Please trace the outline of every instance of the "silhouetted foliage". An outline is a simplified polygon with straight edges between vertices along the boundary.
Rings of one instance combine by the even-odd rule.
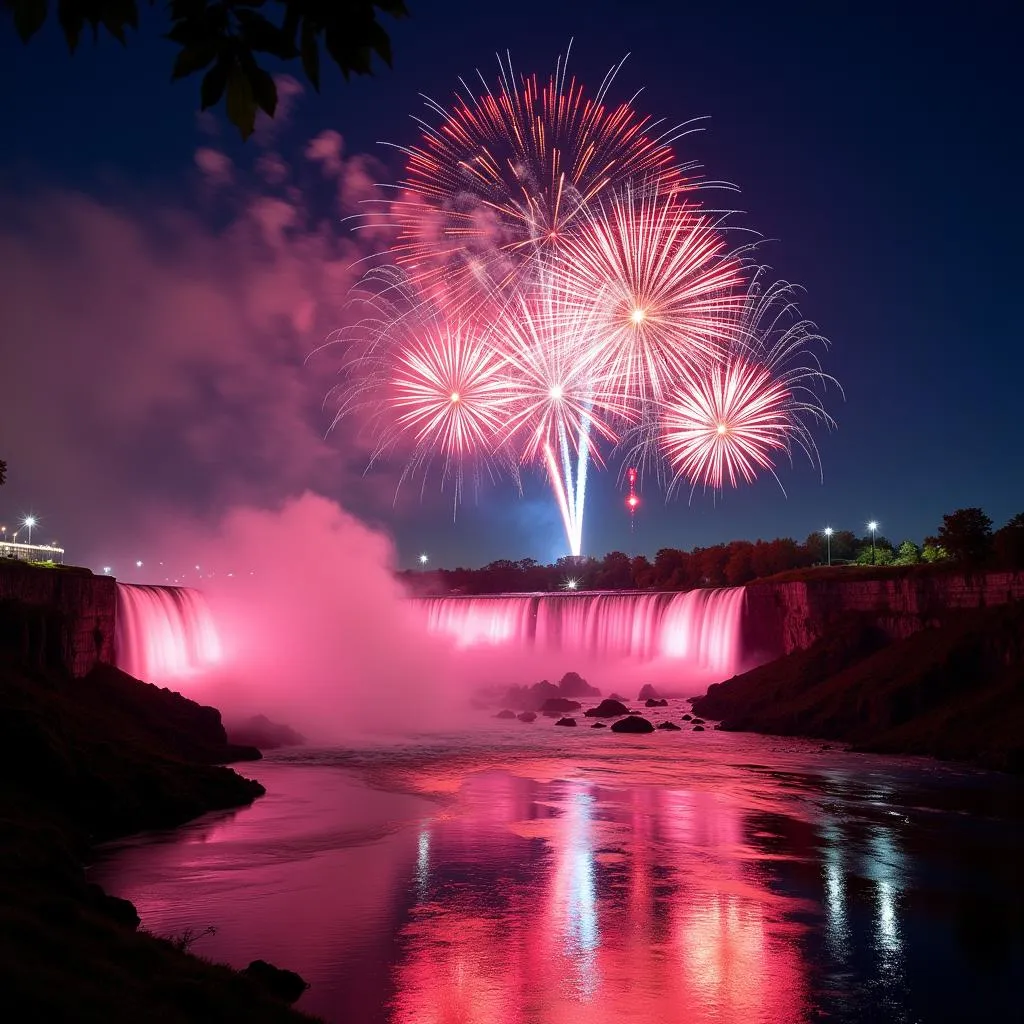
[[[993,535],[993,548],[998,564],[1008,569],[1024,569],[1024,513],[1019,513],[1013,517],[999,530]]]
[[[957,510],[944,516],[938,535],[939,544],[945,549],[953,560],[974,565],[983,564],[989,557],[992,547],[992,521],[980,508],[972,507]]]
[[[259,54],[286,63],[299,61],[306,78],[319,92],[321,44],[345,77],[372,74],[375,54],[391,67],[392,59],[390,37],[377,19],[379,12],[398,19],[409,14],[402,0],[170,0],[166,8],[170,23],[165,37],[180,47],[170,76],[173,81],[205,70],[200,87],[201,110],[216,106],[224,97],[227,116],[245,139],[253,132],[258,109],[273,118],[277,107],[277,89],[271,74],[256,61]],[[123,45],[127,45],[127,29],[139,30],[139,0],[59,0],[56,16],[72,54],[86,25],[97,41],[101,27]],[[0,0],[1,5],[11,12],[16,30],[27,43],[45,23],[50,11],[49,0]]]
[[[4,484],[6,480],[6,472],[7,468],[5,460],[0,460],[0,485]]]

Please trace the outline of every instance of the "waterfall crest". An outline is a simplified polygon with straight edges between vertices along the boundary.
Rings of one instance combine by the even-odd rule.
[[[661,659],[677,659],[726,676],[735,673],[743,655],[741,639],[745,588],[699,589],[682,593],[635,593],[607,592],[576,594],[532,594],[420,599],[431,632],[448,635],[461,647],[500,646],[548,650],[646,662]]]
[[[200,592],[191,588],[137,585],[118,583],[115,658],[118,668],[146,682],[163,682],[192,675],[210,668],[221,659],[221,647],[215,624],[204,597]]]

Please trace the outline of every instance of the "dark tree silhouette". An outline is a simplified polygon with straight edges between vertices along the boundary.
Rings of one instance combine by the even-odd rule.
[[[1019,513],[1013,517],[999,530],[993,536],[993,546],[997,561],[1000,566],[1011,569],[1024,569],[1024,513]]]
[[[943,521],[938,532],[938,541],[952,559],[969,564],[981,564],[987,559],[991,551],[992,541],[992,521],[980,508],[972,507],[957,510],[943,516]]]
[[[256,61],[259,54],[284,63],[299,62],[307,79],[319,92],[321,45],[345,77],[372,74],[375,54],[390,67],[392,59],[390,37],[377,19],[378,12],[397,19],[408,15],[404,0],[169,0],[166,6],[168,29],[164,37],[180,47],[170,76],[173,81],[205,70],[200,87],[201,110],[213,107],[224,98],[227,116],[245,139],[252,133],[258,109],[273,118],[277,105],[277,89],[271,74]],[[124,46],[128,43],[127,29],[138,30],[139,0],[58,0],[57,17],[71,52],[75,51],[84,28],[88,26],[97,40],[101,27]],[[50,0],[0,0],[0,6],[11,13],[17,31],[25,43],[43,26],[50,12]]]
[[[7,469],[5,460],[0,460],[0,485],[4,485],[6,478],[6,471]]]

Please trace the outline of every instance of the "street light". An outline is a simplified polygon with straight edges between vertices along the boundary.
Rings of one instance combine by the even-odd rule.
[[[876,557],[875,536],[879,525],[877,521],[872,520],[866,525],[871,532],[872,542],[872,565],[876,564]]]
[[[835,531],[830,527],[826,527],[823,532],[826,537],[827,547],[827,562],[828,566],[831,566],[831,551],[830,547],[831,541],[831,537]]]
[[[421,565],[425,565],[428,561],[428,557],[426,553],[421,553],[419,556],[419,561]]]
[[[27,528],[28,532],[28,544],[31,545],[32,530],[37,522],[34,516],[28,514],[23,521],[23,526]]]

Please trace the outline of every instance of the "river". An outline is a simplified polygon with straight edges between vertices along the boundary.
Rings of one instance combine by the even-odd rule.
[[[923,760],[859,756],[813,743],[711,731],[622,736],[588,728],[564,729],[541,718],[532,725],[485,720],[472,734],[363,740],[357,748],[286,750],[240,769],[265,784],[268,795],[242,811],[213,814],[174,831],[138,836],[103,848],[90,877],[137,904],[144,928],[161,935],[197,934],[192,951],[239,967],[258,957],[300,972],[312,985],[298,1006],[331,1022],[407,1024],[680,1024],[752,1024],[756,1022],[1021,1020],[1024,856],[1024,781]],[[679,720],[679,706],[656,714]]]

